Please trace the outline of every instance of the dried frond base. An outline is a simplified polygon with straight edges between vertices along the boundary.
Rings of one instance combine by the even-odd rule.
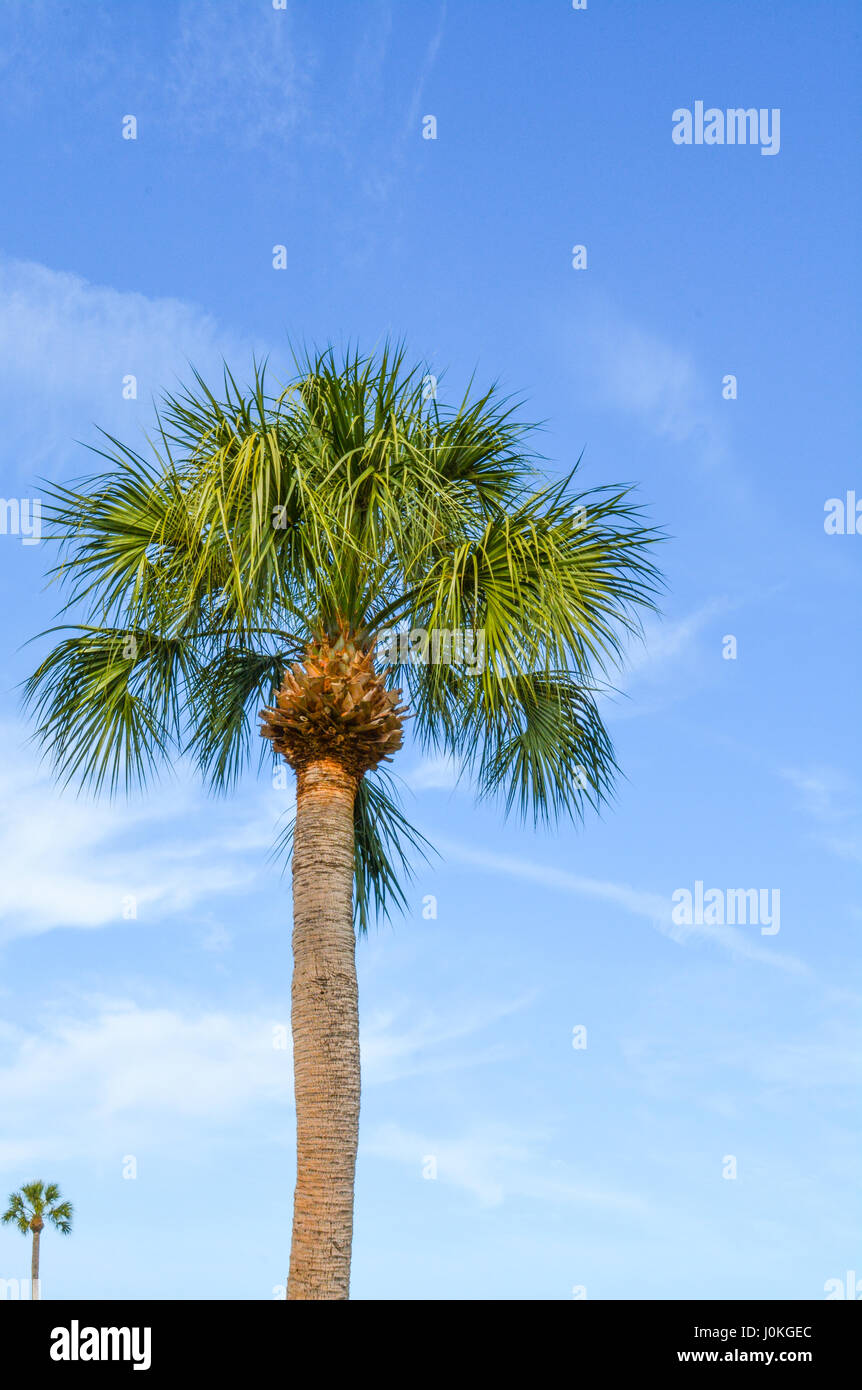
[[[304,664],[294,664],[286,673],[274,705],[261,711],[262,733],[296,770],[322,759],[334,759],[357,777],[391,757],[402,745],[406,707],[400,704],[401,691],[387,691],[383,677],[374,671],[373,656],[344,634],[334,640],[326,638],[309,643]]]

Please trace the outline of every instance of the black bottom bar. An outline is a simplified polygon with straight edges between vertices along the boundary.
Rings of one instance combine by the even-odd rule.
[[[316,1344],[299,1339],[324,1327],[342,1333],[321,1358],[326,1381],[333,1379],[332,1348],[358,1353],[355,1370],[370,1370],[379,1356],[378,1372],[390,1378],[395,1364],[411,1380],[410,1363],[427,1375],[439,1357],[440,1373],[450,1376],[457,1365],[463,1374],[465,1351],[473,1364],[491,1366],[524,1349],[542,1362],[563,1355],[574,1376],[589,1367],[609,1374],[714,1366],[725,1368],[802,1366],[820,1376],[855,1363],[862,1322],[859,1303],[808,1301],[571,1302],[561,1306],[520,1303],[498,1322],[503,1304],[479,1302],[446,1303],[442,1317],[437,1304],[398,1303],[397,1328],[389,1315],[378,1325],[375,1303],[358,1301],[331,1314],[301,1304],[191,1301],[175,1302],[6,1302],[0,1309],[7,1333],[7,1345],[23,1349],[28,1368],[49,1380],[127,1374],[139,1379],[192,1371],[224,1376],[266,1365],[308,1380],[308,1361]],[[373,1344],[361,1336],[370,1331]]]

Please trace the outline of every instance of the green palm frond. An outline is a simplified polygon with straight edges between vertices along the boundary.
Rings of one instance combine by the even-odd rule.
[[[76,781],[97,790],[107,783],[111,792],[144,783],[177,745],[181,726],[181,705],[196,667],[196,652],[186,641],[132,625],[126,628],[78,627],[74,635],[61,639],[25,684],[25,696],[38,719],[34,738],[65,782]]]
[[[365,934],[372,918],[390,918],[392,908],[403,910],[408,906],[402,885],[413,878],[412,857],[416,852],[426,861],[433,848],[425,837],[408,822],[400,807],[392,778],[382,770],[365,777],[360,784],[354,809],[356,917],[359,931]]]
[[[68,1201],[61,1201],[52,1206],[47,1213],[48,1219],[61,1234],[67,1235],[71,1234],[74,1210],[72,1204]]]
[[[9,1206],[0,1219],[3,1224],[15,1224],[18,1230],[23,1234],[27,1234],[29,1229],[29,1222],[32,1216],[32,1212],[28,1212],[20,1193],[14,1193],[10,1195]]]
[[[235,784],[245,765],[250,751],[252,724],[260,709],[270,701],[272,689],[280,685],[287,662],[301,657],[301,648],[287,639],[282,651],[274,654],[236,646],[225,646],[198,674],[198,698],[194,709],[195,721],[186,748],[194,755],[201,770],[215,790],[226,791]],[[266,746],[261,744],[259,751],[262,760],[267,753]]]
[[[604,728],[591,690],[564,673],[519,675],[512,680],[518,695],[509,701],[509,710],[487,734],[478,757],[477,780],[480,797],[490,797],[502,791],[507,813],[515,806],[523,819],[532,814],[534,822],[553,822],[564,814],[582,819],[587,805],[596,811],[612,794],[617,767],[610,738]]]

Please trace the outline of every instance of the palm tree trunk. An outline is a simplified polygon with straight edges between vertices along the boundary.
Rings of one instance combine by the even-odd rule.
[[[31,1283],[31,1300],[39,1300],[40,1296],[39,1281],[39,1267],[41,1227],[36,1230],[31,1227],[32,1231]]]
[[[335,760],[320,760],[298,771],[296,820],[293,845],[293,949],[292,1020],[297,1131],[297,1173],[288,1293],[289,1300],[343,1300],[349,1297],[355,1165],[358,1136],[360,1081],[358,1002],[353,914],[354,837],[353,814],[358,780]]]

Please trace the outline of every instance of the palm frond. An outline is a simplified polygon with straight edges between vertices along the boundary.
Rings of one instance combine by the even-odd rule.
[[[287,662],[301,655],[298,647],[285,645],[281,652],[274,653],[235,646],[224,647],[198,674],[198,690],[194,710],[195,721],[185,750],[192,753],[212,789],[225,793],[235,784],[248,760],[253,739],[258,742],[261,759],[266,755],[267,747],[259,742],[257,725],[252,729],[252,722],[262,707],[270,703],[272,690],[280,685]]]
[[[0,1217],[1,1224],[14,1224],[22,1234],[28,1234],[29,1224],[33,1211],[28,1211],[20,1193],[16,1192],[10,1195],[8,1208]]]
[[[55,1203],[47,1213],[48,1219],[61,1234],[67,1235],[71,1233],[74,1211],[71,1201],[54,1202]],[[59,1196],[59,1190],[56,1195]]]
[[[403,910],[408,906],[403,886],[413,878],[412,856],[417,853],[428,862],[428,852],[434,852],[430,843],[405,817],[399,803],[393,779],[383,771],[364,777],[360,785],[354,809],[355,852],[355,907],[358,930],[364,935],[372,918],[388,919],[395,908]]]
[[[56,645],[24,685],[25,699],[38,720],[34,738],[65,783],[75,781],[97,791],[106,784],[113,795],[121,785],[127,790],[146,781],[177,747],[181,724],[181,705],[195,673],[195,655],[183,638],[173,638],[142,629],[80,627]]]

